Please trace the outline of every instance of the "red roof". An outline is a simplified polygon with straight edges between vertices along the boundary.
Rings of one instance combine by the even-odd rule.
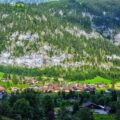
[[[5,91],[5,88],[1,86],[0,87],[0,92]]]

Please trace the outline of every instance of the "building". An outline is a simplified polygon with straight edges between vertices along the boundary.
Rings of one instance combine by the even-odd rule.
[[[5,93],[5,88],[1,86],[0,87],[0,99],[2,99]]]
[[[109,107],[104,106],[100,105],[98,105],[89,101],[90,102],[83,103],[82,106],[84,108],[89,108],[95,112],[95,113],[102,114],[107,114],[111,113],[111,108]]]

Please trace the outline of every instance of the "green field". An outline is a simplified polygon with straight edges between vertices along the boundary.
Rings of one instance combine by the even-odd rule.
[[[82,84],[94,84],[98,83],[111,84],[111,81],[113,80],[106,79],[102,77],[98,76],[92,79],[82,80],[70,81],[67,82],[71,83],[78,82]]]
[[[0,72],[0,86],[1,86],[5,87],[7,92],[10,92],[11,91],[11,87],[16,87],[21,89],[31,87],[27,84],[15,84],[13,81],[13,80],[2,81],[4,80],[4,74],[6,73]]]

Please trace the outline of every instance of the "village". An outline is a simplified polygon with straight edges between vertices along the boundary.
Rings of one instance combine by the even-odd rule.
[[[57,92],[64,91],[65,92],[76,91],[80,92],[81,91],[94,91],[98,88],[100,88],[105,89],[106,87],[107,86],[101,83],[97,84],[82,84],[76,83],[74,84],[68,84],[70,85],[64,84],[50,84],[38,87],[32,87],[33,89],[38,90],[44,92]]]
[[[97,95],[97,93],[101,94],[100,93],[102,90],[103,94],[107,96],[112,94],[115,91],[119,92],[120,86],[119,82],[118,84],[117,82],[115,86],[117,89],[118,90],[113,90],[109,84],[102,83],[102,82],[93,83],[89,83],[83,82],[85,83],[75,82],[60,82],[56,83],[52,82],[47,82],[43,84],[40,85],[40,81],[33,77],[24,77],[19,84],[23,84],[23,83],[28,85],[28,87],[20,88],[17,85],[13,86],[10,87],[10,91],[8,93],[8,88],[1,86],[0,87],[0,100],[2,100],[6,94],[7,95],[10,97],[12,95],[11,93],[23,92],[27,89],[33,90],[41,94],[45,94],[44,95],[48,94],[52,95],[52,94],[56,95],[63,94],[70,95],[72,91],[73,92],[72,96],[64,99],[66,102],[70,103],[70,105],[66,105],[65,108],[66,111],[70,113],[72,113],[74,110],[74,106],[71,104],[74,104],[79,101],[78,100],[79,98],[75,95],[74,97],[74,94],[79,94],[77,95],[84,93],[92,95],[91,94],[93,93]],[[79,106],[81,108],[88,108],[92,110],[93,112],[101,115],[102,114],[108,115],[114,113],[113,109],[108,105],[109,106],[102,105],[104,104],[99,104],[95,102],[90,100],[91,99],[87,99],[87,100],[82,102]],[[57,116],[59,108],[56,107],[55,110],[55,115]],[[4,77],[1,81],[5,83],[9,80],[6,79]],[[46,79],[48,79],[47,77]]]
[[[101,83],[95,84],[82,84],[76,83],[74,84],[67,85],[63,84],[50,84],[38,87],[31,87],[28,89],[34,89],[32,90],[40,91],[44,93],[53,93],[64,92],[70,94],[70,92],[75,91],[73,92],[77,92],[79,93],[84,91],[87,92],[95,92],[97,88],[105,89],[106,87],[106,85]],[[84,108],[88,108],[94,111],[95,113],[100,114],[110,114],[112,112],[110,107],[99,105],[92,102],[88,100],[89,101],[84,102],[80,107]],[[3,95],[9,94],[10,97],[12,92],[16,92],[16,91],[20,90],[20,89],[16,87],[12,87],[11,89],[11,93],[8,93],[7,93],[5,88],[1,86],[0,87],[0,100],[3,100],[1,99],[5,96]],[[66,106],[66,111],[71,112],[73,112],[73,106]],[[73,97],[67,100],[70,102],[74,102],[77,101],[77,98],[75,97]],[[112,91],[109,90],[109,93],[108,91],[107,89],[106,94],[110,94]],[[55,113],[56,115],[58,111],[56,111]]]
[[[19,78],[19,76],[15,76],[15,79],[13,75],[10,79],[9,76],[5,77],[7,78],[2,78],[1,80],[1,84],[0,86],[5,90],[10,92],[23,91],[25,89],[32,89],[36,91],[45,92],[50,92],[57,93],[62,91],[67,92],[73,91],[77,92],[88,91],[88,92],[93,91],[98,91],[102,90],[104,91],[110,89],[114,89],[111,87],[113,87],[112,83],[108,80],[108,81],[106,80],[106,82],[109,82],[109,83],[102,82],[102,79],[104,80],[106,79],[101,78],[102,77],[97,77],[92,80],[88,80],[79,82],[80,81],[73,82],[65,81],[61,78],[57,79],[59,80],[55,82],[54,78],[52,78],[42,77],[41,80],[37,80],[37,78],[33,77],[27,77]],[[120,90],[120,83],[118,82],[117,84],[116,82],[114,86],[116,90]],[[14,79],[16,80],[11,80]],[[98,79],[97,81],[95,80]],[[95,83],[93,82],[96,81]],[[6,85],[8,84],[9,86]]]
[[[48,84],[42,86],[42,85],[40,86],[36,85],[32,85],[29,87],[27,88],[29,89],[33,89],[33,90],[47,93],[51,92],[54,93],[63,92],[61,91],[68,93],[72,91],[79,92],[87,91],[85,92],[87,92],[99,90],[108,90],[106,89],[110,87],[109,86],[105,84],[101,83],[93,84],[82,84],[78,83],[66,84],[52,83]],[[17,87],[11,87],[11,91],[14,92],[18,91],[19,90],[21,89]],[[24,87],[23,91],[25,89]]]
[[[52,84],[48,84],[41,86],[36,85],[35,87],[35,85],[29,86],[31,87],[21,89],[17,87],[13,86],[12,88],[11,86],[11,92],[22,91],[20,90],[29,89],[33,89],[33,90],[47,93],[51,92],[56,93],[60,92],[64,92],[68,93],[72,91],[79,92],[87,91],[85,92],[96,91],[97,89],[106,90],[104,89],[108,88],[108,86],[102,83],[92,84],[82,84],[78,83],[66,84],[60,84],[50,83]],[[6,90],[7,89],[2,86],[0,86],[0,97],[1,99]],[[34,84],[36,83],[32,83],[30,84]]]
[[[46,96],[44,95],[49,95],[53,97],[56,96],[54,99],[56,99],[57,103],[55,104],[63,104],[64,107],[67,112],[71,114],[74,112],[74,104],[79,103],[79,109],[83,108],[87,108],[94,112],[95,114],[104,115],[114,114],[114,110],[110,105],[106,103],[102,103],[101,100],[106,101],[109,97],[108,98],[105,96],[110,96],[116,92],[119,92],[120,94],[120,83],[117,81],[115,84],[115,89],[112,88],[112,84],[111,80],[103,78],[99,76],[96,77],[92,79],[75,81],[70,80],[66,80],[63,78],[62,77],[58,78],[43,76],[36,77],[26,76],[22,76],[11,74],[0,73],[1,74],[0,85],[0,101],[4,100],[4,96],[8,96],[9,99],[12,95],[13,94],[21,93],[27,90],[34,91],[39,95]],[[57,117],[59,113],[60,107],[56,106],[54,109],[54,113],[56,117]],[[93,94],[96,98],[99,94],[101,97],[101,99],[97,101],[97,98],[94,102],[93,98],[92,100]],[[103,100],[102,98],[103,96],[104,98]],[[80,100],[85,99],[82,101]],[[61,97],[62,95],[62,99]],[[83,95],[83,99],[82,97]],[[90,95],[90,99],[89,97]]]

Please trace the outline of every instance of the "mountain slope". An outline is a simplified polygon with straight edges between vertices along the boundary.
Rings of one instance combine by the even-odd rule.
[[[18,3],[14,5],[4,4],[0,4],[0,17],[1,15],[0,30],[0,65],[12,65],[32,67],[40,67],[47,66],[60,65],[64,67],[79,67],[83,66],[94,67],[101,69],[115,69],[120,70],[120,54],[119,41],[115,42],[116,44],[112,41],[115,41],[114,36],[119,37],[119,20],[118,11],[119,11],[117,7],[112,10],[117,10],[113,15],[111,10],[108,11],[109,7],[108,0],[99,2],[96,4],[95,0],[92,2],[85,0],[84,1],[80,0],[64,0],[66,1],[51,2],[37,5],[33,4],[28,4]],[[120,2],[116,0],[119,3],[115,5],[120,6]],[[101,8],[103,8],[107,11],[101,11]],[[115,14],[118,18],[115,22]],[[104,6],[104,1],[108,6]],[[110,34],[109,33],[110,31],[114,31]],[[108,15],[107,12],[111,12]],[[112,5],[112,2],[109,3]]]

